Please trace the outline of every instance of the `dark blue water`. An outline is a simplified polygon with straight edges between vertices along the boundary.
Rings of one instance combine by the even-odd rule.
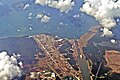
[[[114,36],[113,38],[117,40],[120,40],[120,23],[118,24],[117,25],[113,30]]]
[[[22,59],[25,64],[34,63],[32,62],[34,59],[34,54],[36,54],[39,50],[40,52],[40,50],[35,41],[31,38],[21,37],[22,38],[18,37],[10,37],[12,38],[8,38],[0,39],[0,52],[3,51],[7,51],[9,55],[10,53],[10,55],[14,53],[19,53],[20,54]]]

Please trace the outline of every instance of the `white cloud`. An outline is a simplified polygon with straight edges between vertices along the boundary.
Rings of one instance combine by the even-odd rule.
[[[49,4],[47,2],[48,0],[35,0],[35,4],[45,5]],[[53,0],[50,0],[51,1]]]
[[[100,23],[104,28],[107,28],[107,34],[108,32],[111,33],[110,28],[111,30],[111,28],[116,26],[116,21],[115,23],[114,17],[120,17],[120,0],[84,0],[85,3],[83,4],[82,8],[80,8],[81,11],[86,13],[90,15],[95,17]],[[106,29],[105,30],[106,32]]]
[[[38,14],[37,14],[36,18],[41,18],[45,15],[41,13],[40,13]]]
[[[115,20],[118,22],[120,22],[120,19]]]
[[[44,14],[40,13],[38,14],[37,14],[36,18],[41,19],[39,20],[43,23],[46,23],[50,21],[51,18],[48,16]]]
[[[104,28],[103,31],[102,37],[103,36],[112,36],[113,35],[112,30],[111,32],[108,28]]]
[[[75,18],[79,18],[80,16],[81,15],[77,14],[73,16]]]
[[[117,43],[115,39],[111,39],[111,43],[115,44],[116,43]]]
[[[75,4],[74,3],[74,1],[70,0],[57,0],[59,1],[53,0],[35,0],[35,4],[39,4],[43,6],[45,5],[49,5],[47,6],[52,7],[58,9],[62,12],[66,12],[66,14],[69,10],[73,10],[72,9]]]
[[[29,13],[28,15],[28,19],[30,19],[31,21],[33,13]]]
[[[10,56],[7,54],[8,53],[4,51],[0,53],[0,80],[10,80],[14,78],[16,76],[20,76],[21,74],[20,66],[19,68],[18,65],[17,60],[14,56]]]
[[[23,7],[23,10],[25,10],[31,5],[27,4]]]
[[[45,23],[48,22],[50,21],[48,20],[52,19],[48,16],[46,15],[45,14],[41,20],[41,22]]]

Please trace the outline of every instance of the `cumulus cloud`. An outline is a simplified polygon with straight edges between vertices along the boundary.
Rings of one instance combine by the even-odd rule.
[[[79,18],[80,16],[81,15],[77,14],[73,16],[75,18]]]
[[[7,54],[8,53],[4,51],[0,53],[0,80],[10,80],[14,78],[16,76],[20,76],[21,75],[21,71],[19,66],[18,65],[17,60],[14,56],[10,56]]]
[[[111,32],[108,28],[104,28],[103,31],[102,37],[103,36],[112,36],[113,35],[112,30]]]
[[[109,35],[107,34],[111,35],[112,32],[110,31],[111,29],[112,28],[116,26],[116,21],[113,19],[116,17],[120,17],[120,0],[84,0],[84,4],[83,4],[82,8],[80,8],[81,11],[86,13],[92,16],[93,16],[99,21],[103,28],[105,28],[103,31],[104,35]]]
[[[31,21],[33,13],[29,13],[28,15],[28,19],[30,19]]]
[[[62,12],[66,12],[66,13],[70,10],[72,9],[75,4],[74,5],[74,1],[70,0],[56,0],[58,1],[54,0],[35,0],[35,4],[39,4],[43,6],[46,5],[50,7],[58,9]]]
[[[50,21],[51,18],[48,16],[44,14],[40,13],[38,14],[37,14],[36,18],[41,19],[39,20],[43,23],[46,23]]]
[[[51,18],[49,16],[45,15],[44,15],[41,20],[41,22],[46,23],[47,21],[48,23]]]
[[[117,43],[115,39],[111,39],[111,43],[115,44],[116,43]]]

